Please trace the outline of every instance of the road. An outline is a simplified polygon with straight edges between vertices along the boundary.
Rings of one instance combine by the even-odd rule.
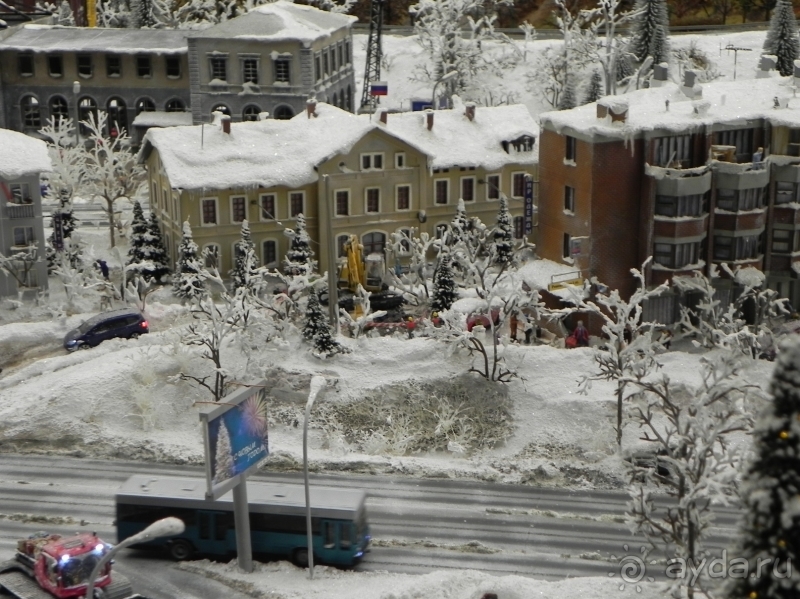
[[[617,570],[619,557],[638,554],[642,541],[631,536],[622,518],[627,494],[608,491],[575,491],[482,483],[476,481],[375,476],[312,475],[312,483],[366,489],[374,546],[356,570],[424,573],[444,569],[474,569],[496,574],[515,574],[552,581],[577,576],[607,576]],[[96,531],[113,542],[113,495],[116,488],[132,473],[154,473],[203,476],[197,467],[40,456],[2,454],[0,470],[0,555],[12,554],[15,539],[42,529],[68,534],[82,528]],[[134,581],[137,590],[154,599],[175,599],[177,588],[186,599],[244,598],[231,589],[221,593],[217,583],[177,569],[171,561],[140,552],[122,551],[116,566]],[[720,549],[726,546],[736,526],[737,511],[720,509],[710,544]],[[301,483],[301,474],[254,475],[253,480],[274,480]]]

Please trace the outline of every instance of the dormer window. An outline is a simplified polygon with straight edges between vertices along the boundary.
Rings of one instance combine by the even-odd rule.
[[[365,153],[361,155],[361,171],[376,170],[383,170],[384,166],[383,157],[383,153]]]
[[[535,143],[535,137],[524,135],[510,142],[512,146],[516,152],[528,152],[532,151]]]

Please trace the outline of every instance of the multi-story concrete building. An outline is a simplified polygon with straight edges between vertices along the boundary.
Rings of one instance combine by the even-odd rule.
[[[0,213],[0,253],[7,258],[35,247],[39,259],[22,261],[12,266],[16,276],[0,273],[0,296],[9,296],[28,289],[47,288],[47,265],[44,259],[45,242],[40,191],[40,174],[51,170],[52,166],[45,143],[19,133],[0,129],[0,202],[2,206]]]
[[[597,277],[600,282],[629,296],[636,284],[629,269],[639,267],[648,256],[654,257],[645,277],[650,285],[700,269],[710,276],[714,266],[726,262],[731,268],[752,266],[764,273],[768,285],[790,300],[796,310],[800,304],[800,102],[794,98],[792,78],[779,78],[775,72],[762,71],[756,80],[695,85],[690,72],[683,86],[657,81],[655,87],[603,100],[571,110],[541,115],[538,253],[544,258],[573,266],[586,277]],[[650,316],[670,323],[677,312],[677,297],[667,296],[650,306]],[[736,291],[734,282],[723,277],[716,280],[723,295]]]
[[[398,227],[436,235],[438,227],[452,221],[459,199],[464,199],[469,216],[479,216],[487,225],[496,222],[501,193],[511,197],[511,210],[517,237],[523,236],[523,198],[525,175],[536,176],[535,142],[539,129],[524,105],[509,106],[373,116],[357,116],[327,104],[308,104],[309,115],[301,114],[288,121],[270,120],[247,123],[151,129],[146,136],[139,157],[147,166],[152,210],[157,211],[172,261],[176,260],[184,220],[189,222],[199,248],[215,248],[223,274],[233,267],[234,246],[239,240],[242,221],[247,220],[262,264],[279,268],[290,243],[283,231],[294,226],[297,214],[303,213],[322,270],[327,269],[331,236],[339,252],[349,235],[357,235],[367,253],[382,252]]]
[[[288,119],[305,109],[305,101],[311,96],[349,111],[353,110],[355,82],[352,61],[352,40],[351,29],[356,17],[318,10],[313,7],[279,0],[256,8],[243,16],[191,34],[189,44],[192,113],[195,124],[209,121],[212,112],[217,111],[230,115],[233,121],[258,120],[260,112],[269,112],[275,119]]]

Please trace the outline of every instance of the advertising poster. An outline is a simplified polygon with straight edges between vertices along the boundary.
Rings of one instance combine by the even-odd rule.
[[[268,454],[268,441],[267,406],[266,392],[263,384],[238,391],[222,400],[220,404],[200,415],[204,428],[206,451],[206,463],[208,494],[216,500],[233,486],[243,476],[256,467]]]

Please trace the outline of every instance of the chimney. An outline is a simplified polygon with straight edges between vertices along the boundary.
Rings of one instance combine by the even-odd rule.
[[[608,115],[608,110],[607,106],[598,102],[596,106],[597,119],[605,119]]]
[[[627,121],[628,109],[629,108],[627,100],[619,99],[620,98],[612,99],[600,99],[597,104],[597,117],[603,119],[609,116],[611,123],[618,122],[624,123]]]
[[[793,82],[796,87],[800,87],[800,73],[800,60],[794,60],[794,73],[793,71],[794,82]]]
[[[426,117],[427,129],[432,131],[434,120],[434,111],[430,109],[425,110]]]
[[[771,71],[776,68],[777,61],[777,57],[773,55],[763,54],[760,58],[759,64],[759,68],[756,73],[756,78],[766,78],[771,76]]]
[[[388,121],[388,109],[384,108],[381,108],[379,112],[379,118],[380,122],[386,125]]]
[[[316,117],[317,115],[315,111],[317,103],[315,98],[309,98],[306,102],[307,115],[308,115],[309,120],[312,116]]]
[[[698,99],[702,98],[702,87],[697,82],[697,73],[693,70],[687,68],[684,72],[684,78],[683,85],[681,86],[681,90],[689,99]]]
[[[709,101],[703,100],[699,100],[692,102],[693,114],[699,117],[703,117],[707,116],[709,110],[711,105]]]
[[[653,66],[653,78],[651,82],[651,87],[660,87],[664,85],[668,80],[668,65],[666,62],[662,62]]]
[[[476,106],[474,102],[466,102],[465,105],[465,114],[469,121],[473,121],[475,116],[475,110]]]
[[[222,131],[226,134],[230,134],[231,130],[231,117],[228,115],[223,115],[220,120],[221,120]]]

